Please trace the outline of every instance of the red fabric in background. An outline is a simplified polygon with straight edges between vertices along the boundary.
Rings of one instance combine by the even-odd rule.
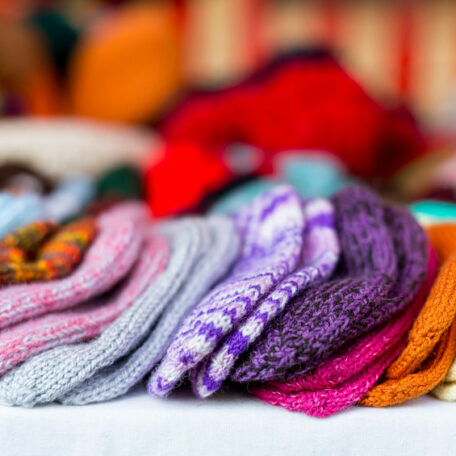
[[[359,84],[353,80],[330,54],[320,51],[296,53],[275,61],[238,85],[223,90],[192,94],[171,112],[161,124],[161,132],[170,146],[161,163],[149,172],[147,186],[154,195],[152,208],[162,214],[175,212],[180,208],[195,206],[208,189],[214,189],[229,181],[230,175],[223,160],[224,147],[234,142],[247,143],[264,150],[264,157],[256,173],[261,174],[273,173],[274,157],[283,151],[313,149],[329,151],[341,159],[352,174],[366,178],[390,176],[406,163],[424,152],[426,144],[412,117],[406,110],[388,110],[369,97]],[[173,185],[185,184],[186,190],[172,196],[162,194],[167,187],[171,193]],[[180,144],[176,149],[174,143]]]
[[[365,177],[390,175],[406,162],[423,152],[424,142],[411,117],[393,114],[371,99],[358,83],[351,78],[330,54],[321,53],[310,57],[306,54],[298,54],[274,64],[235,87],[205,94],[194,95],[180,105],[163,123],[162,131],[166,139],[193,141],[211,148],[217,148],[233,141],[249,143],[264,149],[269,157],[283,150],[296,149],[324,149],[332,152],[344,161],[353,174]],[[270,170],[270,164],[267,158],[263,170]],[[385,163],[385,153],[390,159]],[[395,153],[391,155],[391,147]]]

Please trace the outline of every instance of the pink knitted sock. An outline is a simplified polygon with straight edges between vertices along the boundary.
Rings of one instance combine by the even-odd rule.
[[[312,373],[297,377],[285,382],[270,382],[252,387],[253,394],[265,401],[272,404],[281,406],[289,410],[300,411],[310,415],[322,417],[331,415],[349,406],[359,402],[366,392],[372,388],[383,372],[399,354],[404,345],[404,336],[420,310],[428,294],[436,275],[438,263],[435,252],[430,244],[428,244],[428,270],[426,279],[410,305],[396,318],[379,330],[368,336],[343,355],[322,364]]]
[[[87,252],[81,265],[69,276],[63,279],[46,282],[10,286],[0,289],[0,328],[4,328],[12,324],[53,311],[67,308],[80,303],[109,289],[123,277],[130,269],[138,254],[143,238],[143,226],[147,216],[147,208],[141,203],[126,203],[118,206],[102,215],[97,219],[98,235]]]
[[[95,337],[117,318],[120,314],[134,303],[137,298],[145,289],[165,269],[169,255],[169,247],[166,238],[153,230],[148,230],[138,261],[131,272],[116,291],[114,295],[94,299],[68,311],[56,312],[9,327],[0,332],[0,375],[2,375],[19,363],[34,355],[57,346],[81,342]]]

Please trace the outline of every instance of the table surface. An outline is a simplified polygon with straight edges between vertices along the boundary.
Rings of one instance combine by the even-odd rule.
[[[373,456],[380,455],[454,455],[456,447],[456,404],[442,402],[430,397],[422,397],[399,406],[385,409],[354,407],[333,417],[321,419],[287,411],[261,402],[253,397],[238,393],[222,393],[207,400],[197,400],[185,391],[180,391],[167,400],[159,400],[148,397],[143,388],[138,388],[125,396],[110,402],[85,406],[64,406],[56,404],[29,409],[0,406],[0,455],[5,456],[60,455],[64,456],[115,455],[155,456],[178,455],[220,456],[315,455]]]

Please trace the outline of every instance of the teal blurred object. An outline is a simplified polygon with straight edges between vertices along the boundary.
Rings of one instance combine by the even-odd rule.
[[[410,209],[415,217],[421,224],[426,225],[442,223],[456,223],[456,204],[448,202],[433,200],[422,200],[411,204]]]
[[[261,193],[275,186],[285,182],[295,187],[303,198],[328,197],[349,184],[354,183],[353,179],[349,178],[337,160],[322,154],[298,155],[294,153],[281,156],[277,163],[278,174],[276,179],[270,178],[261,178],[243,185],[222,196],[213,207],[211,212],[219,214],[231,214],[250,202]]]
[[[211,212],[217,214],[231,214],[250,202],[257,196],[263,192],[272,188],[279,184],[280,182],[269,179],[260,178],[247,183],[231,191],[219,199],[217,203],[212,207]]]
[[[283,180],[297,189],[299,193],[303,198],[328,197],[353,182],[352,180],[348,178],[343,168],[336,159],[330,158],[325,155],[312,154],[314,155],[296,156],[285,156],[280,165],[281,170],[280,174]]]

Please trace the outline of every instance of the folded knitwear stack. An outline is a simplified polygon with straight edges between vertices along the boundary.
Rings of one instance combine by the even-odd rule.
[[[180,106],[169,111],[159,126],[163,141],[139,128],[66,119],[0,121],[0,403],[26,407],[55,402],[67,405],[82,405],[115,399],[141,383],[151,398],[166,399],[178,388],[189,388],[202,401],[233,387],[269,404],[316,417],[327,417],[353,406],[383,407],[398,404],[428,393],[441,400],[456,402],[456,203],[425,200],[406,206],[395,202],[379,179],[410,159],[422,156],[426,142],[410,116],[378,105],[327,52],[297,53],[274,62],[232,88],[188,97]],[[385,192],[382,196],[366,185],[369,181]]]
[[[456,400],[456,303],[455,296],[456,225],[436,223],[422,228],[407,207],[387,202],[367,187],[346,183],[333,196],[304,198],[294,186],[276,183],[226,216],[211,214],[155,221],[144,203],[127,198],[137,195],[134,174],[127,168],[117,168],[90,185],[101,195],[111,194],[129,176],[123,196],[90,215],[74,210],[73,221],[61,223],[44,211],[33,223],[24,218],[0,241],[0,402],[10,405],[31,406],[53,402],[80,405],[114,399],[146,379],[149,395],[164,399],[176,388],[190,384],[196,396],[204,399],[221,389],[240,388],[271,404],[318,417],[329,416],[355,404],[380,407],[396,404],[429,392],[442,400]],[[5,195],[13,201],[32,193],[10,194],[6,188]],[[58,190],[36,197],[42,203]],[[74,186],[69,195],[81,195]]]

